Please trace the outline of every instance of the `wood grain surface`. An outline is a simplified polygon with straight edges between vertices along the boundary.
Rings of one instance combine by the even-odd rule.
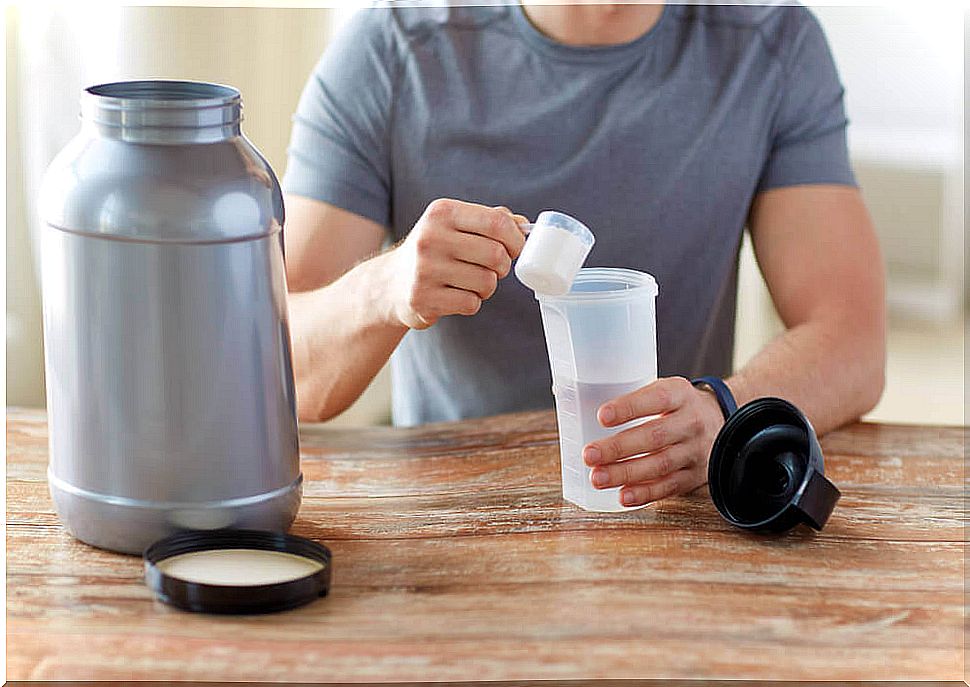
[[[46,486],[47,438],[43,413],[7,410],[7,678],[11,680],[155,680],[304,682],[609,678],[953,680],[963,679],[965,429],[857,424],[823,438],[827,473],[844,495],[823,533],[802,529],[769,538],[732,529],[716,514],[705,489],[622,515],[586,513],[560,500],[556,421],[548,411],[405,429],[339,430],[307,425],[300,430],[306,494],[293,532],[326,543],[335,555],[332,595],[297,610],[259,617],[216,617],[179,612],[156,601],[143,583],[141,559],[98,550],[75,541],[59,526]]]

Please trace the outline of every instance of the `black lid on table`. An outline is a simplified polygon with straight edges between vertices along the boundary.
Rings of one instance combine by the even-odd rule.
[[[821,448],[811,423],[798,408],[783,399],[768,397],[754,400],[732,413],[717,436],[711,452],[708,471],[709,487],[713,502],[722,516],[732,524],[744,529],[777,532],[788,530],[802,522],[817,530],[822,530],[840,496],[839,490],[825,477]]]

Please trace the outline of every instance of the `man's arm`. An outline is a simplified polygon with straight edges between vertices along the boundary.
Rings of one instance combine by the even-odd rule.
[[[323,202],[291,194],[287,199],[287,224],[286,231],[288,299],[299,419],[316,422],[338,415],[357,399],[384,364],[409,328],[424,329],[445,315],[473,315],[494,292],[499,279],[507,275],[525,240],[517,223],[527,221],[504,208],[491,208],[444,198],[432,202],[404,241],[389,251],[379,252],[385,231],[378,223]]]
[[[774,189],[760,194],[753,204],[750,223],[755,254],[773,300],[786,329],[727,382],[740,403],[768,394],[786,398],[804,410],[820,434],[856,419],[873,408],[883,392],[886,357],[886,328],[884,267],[876,235],[858,188],[839,186],[804,186]]]
[[[378,254],[386,231],[377,223],[329,204],[299,196],[286,197],[287,223],[285,232],[289,316],[299,415],[302,421],[315,421],[335,416],[348,407],[357,399],[387,360],[407,329],[402,326],[394,326],[382,312],[381,291],[373,282],[379,278],[380,267]]]
[[[804,410],[820,434],[857,418],[877,404],[884,382],[886,325],[883,264],[874,230],[858,189],[846,186],[808,185],[766,190],[755,199],[749,221],[756,257],[786,330],[727,381],[739,404],[767,395],[784,397]],[[712,393],[695,388],[682,378],[666,378],[603,405],[598,412],[603,426],[616,426],[636,418],[658,415],[643,424],[586,446],[583,460],[593,468],[592,481],[598,487],[624,486],[620,500],[626,505],[637,505],[692,490],[705,482],[710,449],[723,421]],[[622,460],[643,453],[650,455],[630,460]]]

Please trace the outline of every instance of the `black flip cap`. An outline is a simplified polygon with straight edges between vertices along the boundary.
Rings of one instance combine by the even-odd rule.
[[[307,603],[328,593],[331,579],[331,554],[327,547],[305,538],[278,532],[242,529],[222,529],[210,531],[185,531],[165,538],[149,546],[144,553],[145,581],[161,601],[185,610],[207,613],[230,614],[251,614],[275,612],[290,609]],[[278,583],[246,586],[209,584],[193,582],[165,574],[157,564],[164,560],[179,555],[200,550],[250,549],[283,552],[303,557],[322,564],[320,569],[303,577]]]
[[[753,400],[730,415],[716,438],[710,457],[708,475],[712,500],[723,517],[733,525],[750,530],[783,532],[803,522],[816,530],[822,530],[841,493],[824,475],[823,457],[817,437],[807,418],[792,404],[782,399],[769,397]]]

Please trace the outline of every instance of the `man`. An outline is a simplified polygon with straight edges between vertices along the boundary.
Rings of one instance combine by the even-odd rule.
[[[645,416],[657,417],[583,449],[595,487],[620,486],[623,505],[636,505],[692,490],[705,482],[708,451],[723,420],[711,390],[692,386],[684,377],[731,373],[738,251],[743,228],[749,226],[758,261],[787,330],[726,381],[739,403],[764,395],[783,396],[802,408],[821,433],[871,410],[882,392],[885,351],[884,287],[879,247],[848,162],[842,90],[823,32],[807,9],[799,7],[677,6],[644,4],[361,10],[323,56],[303,93],[295,121],[284,188],[288,192],[287,261],[298,401],[302,420],[322,420],[340,413],[358,397],[391,354],[395,423],[409,424],[552,406],[550,375],[534,294],[507,275],[524,242],[517,224],[547,208],[571,213],[592,228],[597,240],[587,264],[647,270],[658,279],[659,381],[601,406],[598,418],[607,427]],[[397,246],[381,252],[386,237]]]

